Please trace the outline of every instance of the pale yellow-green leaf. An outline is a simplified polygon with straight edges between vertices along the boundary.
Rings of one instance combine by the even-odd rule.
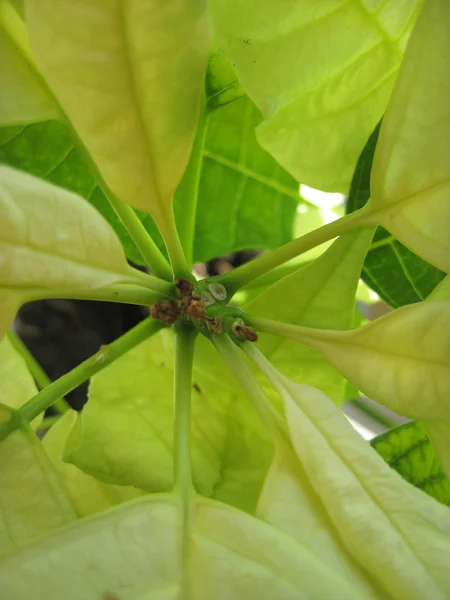
[[[58,110],[40,75],[37,71],[29,51],[26,27],[19,15],[8,0],[0,0],[0,125],[11,125],[24,124],[58,117]]]
[[[380,598],[379,593],[343,545],[335,529],[330,523],[329,517],[323,506],[319,491],[313,488],[302,465],[298,460],[290,444],[278,440],[276,455],[266,479],[257,508],[257,516],[284,531],[310,550],[322,563],[347,580],[359,597],[367,600]]]
[[[5,597],[17,600],[63,598],[67,600],[97,600],[111,598],[122,600],[177,600],[182,597],[203,600],[221,599],[258,600],[265,598],[272,600],[362,600],[347,583],[286,534],[231,507],[199,497],[193,499],[190,508],[190,527],[184,555],[179,551],[182,540],[177,497],[169,495],[154,495],[66,528],[36,546],[12,556],[0,565],[0,588]]]
[[[243,306],[243,310],[253,317],[261,317],[304,326],[328,329],[345,329],[352,326],[355,307],[355,295],[363,262],[373,235],[373,229],[367,229],[360,232],[345,234],[314,262],[301,268],[269,287],[249,303]],[[344,379],[321,352],[304,345],[280,337],[270,336],[262,336],[257,346],[273,364],[293,380],[319,387],[338,403],[342,401],[344,389]]]
[[[404,1],[394,0],[319,0],[213,0],[211,7],[217,45],[234,66],[241,84],[263,114],[265,121],[256,131],[261,145],[301,182],[322,190],[347,192],[358,157],[368,137],[383,114],[389,99],[407,39],[422,2],[415,0]]]
[[[320,348],[346,378],[366,395],[394,411],[416,420],[441,420],[450,421],[450,302],[428,301],[400,308],[362,327],[348,331],[326,333],[323,339],[314,341],[314,346]]]
[[[47,458],[39,440],[29,426],[24,425],[14,431],[5,439],[0,442],[0,555],[5,555],[56,528],[75,519],[75,513]],[[14,414],[10,408],[0,404],[0,423],[7,424]],[[0,586],[2,595],[5,590]],[[13,598],[15,594],[11,594],[8,598]]]
[[[204,82],[204,75],[209,47],[209,29],[206,0],[172,0],[168,3],[156,0],[56,0],[27,0],[26,5],[31,44],[36,60],[51,88],[112,192],[126,203],[151,213],[159,221],[169,209],[169,203],[187,164],[196,128]]]
[[[116,486],[106,484],[88,475],[72,464],[63,461],[63,456],[67,439],[73,427],[75,427],[79,418],[78,413],[70,409],[54,424],[44,437],[43,446],[67,493],[78,515],[84,517],[97,512],[101,512],[113,506],[144,495],[144,491],[128,486]]]
[[[450,301],[428,301],[403,307],[354,330],[340,331],[313,329],[288,325],[274,321],[254,320],[253,324],[264,331],[306,343],[322,351],[351,384],[368,396],[396,412],[413,419],[428,421],[437,420],[450,421]]]
[[[6,336],[0,343],[0,403],[15,409],[18,409],[38,392],[35,382],[24,360],[13,347]],[[33,421],[33,425],[38,425],[42,419],[42,414]]]
[[[275,370],[269,363],[263,362],[263,369],[275,385],[283,400],[289,435],[299,461],[311,486],[320,497],[324,511],[342,543],[354,560],[363,568],[374,583],[383,589],[389,598],[401,600],[446,599],[450,593],[450,573],[448,567],[450,556],[450,510],[408,483],[392,470],[355,430],[327,396],[315,388],[290,381]],[[294,521],[294,531],[305,533]],[[301,514],[306,509],[300,505],[297,512]]]
[[[345,546],[366,571],[393,597],[399,599],[447,598],[450,593],[450,574],[448,567],[450,556],[450,510],[406,482],[383,461],[358,434],[325,396],[320,391],[296,384],[286,383],[290,397],[286,397],[286,414],[293,444],[313,486],[320,494],[325,507]]]
[[[153,336],[92,378],[89,394],[89,400],[82,413],[81,426],[71,433],[66,450],[66,458],[88,473],[110,484],[132,485],[150,492],[169,491],[173,484],[173,343],[171,331],[165,330]],[[249,402],[224,368],[208,340],[201,338],[197,340],[192,389],[192,461],[194,482],[199,492],[233,504],[250,512],[254,511],[262,483],[272,457],[273,446],[266,432]]]
[[[393,235],[414,252],[435,266],[445,271],[450,272],[450,115],[450,35],[450,13],[448,0],[427,0],[410,39],[391,100],[382,124],[373,164],[371,181],[372,209],[378,211],[378,219]]]
[[[121,244],[110,226],[86,200],[68,191],[6,166],[0,166],[0,212],[2,217],[0,223],[0,289],[3,294],[13,293],[24,299],[47,288],[68,290],[100,288],[113,283],[135,282],[132,268],[128,266]]]
[[[10,291],[0,291],[0,340],[1,340],[11,324],[21,303],[20,295]]]

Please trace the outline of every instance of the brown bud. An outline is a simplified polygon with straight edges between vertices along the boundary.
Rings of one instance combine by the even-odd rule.
[[[194,289],[194,285],[189,279],[183,278],[178,278],[180,279],[176,279],[175,284],[176,287],[179,291],[181,298],[185,298],[190,296],[193,293]]]
[[[258,340],[258,336],[255,330],[252,328],[239,321],[233,323],[231,328],[234,335],[239,338],[247,340],[251,342],[255,342]]]
[[[213,317],[215,318],[208,317],[204,317],[206,321],[209,332],[215,334],[222,334],[224,331],[223,322],[223,318],[221,317]]]
[[[152,318],[159,320],[167,324],[174,324],[180,314],[180,310],[178,302],[174,300],[160,300],[150,306],[150,314]]]
[[[192,319],[197,320],[202,318],[205,316],[206,306],[203,300],[197,294],[193,293],[190,298],[188,303],[183,307],[183,311],[186,316]]]

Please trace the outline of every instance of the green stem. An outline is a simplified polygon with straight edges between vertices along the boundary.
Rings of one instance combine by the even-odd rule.
[[[192,276],[191,271],[188,265],[180,240],[174,218],[173,205],[167,214],[163,215],[163,219],[155,220],[163,238],[165,243],[175,278],[191,278]]]
[[[23,358],[37,385],[41,390],[51,384],[51,380],[32,354],[17,334],[13,331],[9,329],[7,336],[12,346]],[[63,414],[69,410],[70,406],[66,400],[62,397],[56,400],[53,407],[58,414]]]
[[[155,243],[145,228],[143,224],[133,209],[129,206],[121,201],[108,191],[106,191],[107,198],[139,250],[142,256],[154,275],[170,282],[173,278],[172,270],[168,262]]]
[[[291,324],[262,318],[253,317],[245,314],[245,322],[258,331],[272,334],[291,339],[311,345],[315,347],[320,347],[320,341],[331,342],[340,341],[351,336],[355,330],[334,330],[320,329],[301,326]]]
[[[249,284],[250,282],[292,259],[344,233],[360,227],[370,226],[366,219],[369,210],[365,207],[306,234],[280,247],[261,256],[226,274],[212,279],[226,286],[229,298],[240,288]]]
[[[64,396],[84,382],[119,358],[125,353],[161,329],[163,325],[161,322],[148,318],[109,345],[101,347],[98,352],[66,374],[49,385],[23,405],[16,413],[17,419],[0,426],[0,440],[7,436],[20,422],[30,422],[52,405],[60,398]]]
[[[213,337],[213,343],[226,364],[233,373],[241,386],[253,404],[265,426],[275,439],[280,439],[280,433],[284,441],[287,435],[286,426],[280,415],[275,410],[258,384],[247,364],[241,352],[228,336],[223,335]]]
[[[37,427],[36,432],[36,433],[41,434],[42,434],[49,430],[53,425],[59,421],[60,417],[60,415],[55,415],[57,416],[53,416],[45,417]]]
[[[133,277],[139,285],[141,285],[147,288],[164,296],[172,296],[174,293],[174,287],[173,283],[148,274],[142,272],[136,269],[130,267],[130,270],[133,271]]]
[[[174,489],[185,496],[192,486],[190,440],[190,411],[192,380],[192,372],[196,332],[195,330],[183,324],[178,324],[175,330],[175,371],[174,392],[175,406],[174,429]]]
[[[175,329],[175,363],[174,386],[174,493],[179,497],[180,505],[181,528],[180,537],[180,559],[182,598],[191,598],[188,570],[190,525],[190,508],[191,496],[194,491],[192,482],[191,461],[191,403],[192,373],[196,332],[188,326],[178,323]]]
[[[66,290],[42,289],[32,292],[26,301],[46,299],[62,299],[85,300],[111,302],[148,306],[161,298],[162,294],[137,285],[127,284],[117,284],[97,289],[82,289]]]
[[[191,264],[193,260],[193,251],[196,219],[198,192],[203,160],[203,152],[205,141],[207,126],[207,114],[203,107],[198,122],[197,130],[188,166],[177,190],[176,195],[179,195],[182,200],[177,211],[177,222],[180,241],[182,246],[188,263]]]

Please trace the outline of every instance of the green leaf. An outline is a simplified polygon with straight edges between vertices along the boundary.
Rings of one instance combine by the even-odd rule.
[[[444,599],[450,592],[450,578],[448,570],[448,559],[450,555],[450,511],[444,506],[404,481],[378,456],[353,428],[344,416],[322,392],[312,387],[293,383],[279,373],[264,359],[263,369],[276,387],[283,400],[289,436],[299,461],[312,487],[321,499],[329,528],[334,529],[344,547],[375,584],[381,587],[387,596],[400,600],[404,598],[421,600],[425,597]],[[305,509],[301,505],[297,508],[300,514]]]
[[[243,98],[215,112],[209,117],[198,200],[194,257],[196,261],[204,261],[229,252],[247,249],[265,249],[274,248],[292,239],[296,207],[300,200],[298,183],[275,162],[268,153],[261,148],[255,137],[254,128],[261,120],[261,115],[248,98]]]
[[[67,3],[54,0],[44,0],[37,6],[35,2],[26,0],[27,19],[32,49],[46,80],[91,156],[106,183],[115,195],[126,203],[150,213],[161,223],[165,223],[170,213],[170,201],[186,167],[195,133],[200,106],[209,42],[206,1],[176,0],[170,4],[143,0],[127,3],[92,2],[88,0]]]
[[[303,183],[322,190],[347,192],[357,159],[367,138],[381,117],[388,102],[409,34],[422,2],[415,0],[400,3],[395,0],[366,2],[358,0],[340,1],[290,0],[286,2],[274,2],[270,0],[241,0],[237,2],[214,0],[211,7],[217,45],[235,67],[241,85],[262,112],[265,120],[257,132],[260,143],[293,175]]]
[[[371,210],[377,213],[377,220],[406,246],[436,267],[446,272],[450,272],[450,206],[448,199],[450,188],[450,148],[448,141],[450,134],[450,62],[438,59],[448,52],[448,33],[450,29],[450,13],[447,0],[435,0],[426,3],[411,37],[392,97],[382,124],[371,176]]]
[[[143,491],[132,487],[108,485],[88,475],[73,465],[62,460],[67,439],[73,428],[77,427],[79,418],[78,413],[70,409],[56,422],[44,436],[43,445],[46,452],[78,515],[82,517],[103,511],[113,506],[144,495]]]
[[[15,555],[4,561],[0,568],[0,585],[5,597],[17,600],[29,600],[30,596],[38,598],[57,598],[63,588],[65,600],[98,600],[102,598],[164,600],[175,600],[182,597],[206,600],[219,597],[254,600],[266,597],[272,600],[322,600],[327,597],[336,600],[361,600],[352,591],[349,585],[288,536],[274,528],[232,508],[203,498],[194,498],[190,510],[190,531],[184,546],[187,552],[181,553],[181,531],[177,497],[169,495],[155,495],[65,529],[38,545]]]
[[[202,262],[227,253],[249,248],[258,249],[272,248],[291,240],[296,208],[299,201],[298,184],[259,146],[254,134],[254,127],[261,119],[259,112],[248,99],[243,99],[216,112],[209,117],[197,208],[194,256],[194,262]],[[83,196],[107,219],[119,237],[128,258],[138,264],[144,264],[141,255],[78,151],[73,145],[69,130],[65,125],[56,121],[49,121],[21,127],[0,128],[0,161],[44,179]],[[136,211],[141,221],[160,249],[165,252],[164,244],[151,216],[141,211]],[[179,212],[184,199],[178,192],[174,197],[175,217]]]
[[[406,480],[424,491],[444,504],[450,505],[450,481],[446,476],[440,464],[433,446],[427,434],[427,429],[424,423],[418,422],[411,422],[387,432],[371,440],[371,444],[384,460]]]
[[[217,50],[209,54],[205,85],[206,87],[206,100],[207,110],[211,112],[224,106],[246,95],[238,81],[231,65]]]
[[[34,380],[24,360],[11,344],[8,338],[4,337],[0,343],[0,394],[1,402],[7,406],[16,409],[20,408],[23,404],[35,395],[38,391]],[[42,419],[42,415],[33,421],[33,425],[37,426]]]
[[[375,233],[372,245],[369,250],[362,271],[362,278],[381,298],[391,306],[395,308],[425,299],[445,274],[423,260],[409,250],[382,227],[378,227]],[[353,212],[366,204],[370,196],[370,179],[371,169],[379,132],[379,124],[369,138],[358,161],[353,178],[347,205],[347,212]]]
[[[0,288],[5,292],[15,292],[30,298],[43,289],[60,289],[99,288],[114,283],[136,283],[135,271],[128,266],[120,244],[110,227],[97,212],[79,196],[3,165],[0,169],[0,202],[2,217],[0,228],[0,242],[3,249],[3,260],[0,271]]]
[[[69,438],[65,458],[86,472],[107,483],[130,485],[152,492],[171,490],[173,479],[173,356],[171,331],[163,331],[135,348],[92,379],[88,402],[82,412],[81,425]],[[228,377],[209,342],[202,338],[198,340],[192,394],[192,463],[194,482],[199,492],[233,504],[248,511],[254,510],[263,480],[272,456],[273,448],[267,434],[248,401],[236,385],[227,381]],[[117,440],[127,440],[123,445]]]
[[[413,419],[428,421],[439,420],[450,421],[450,339],[448,333],[450,325],[450,302],[430,300],[400,308],[356,329],[345,331],[338,331],[302,328],[278,323],[265,329],[311,345],[324,353],[347,380],[372,399],[379,402],[393,411]]]
[[[373,233],[372,228],[360,232],[345,234],[340,238],[317,259],[269,287],[252,301],[243,307],[244,311],[253,317],[261,317],[311,327],[334,329],[345,329],[352,326],[355,307],[355,296],[362,264]],[[294,380],[314,385],[327,393],[338,403],[342,401],[345,381],[334,366],[325,358],[321,352],[290,340],[272,336],[261,336],[258,346],[266,357],[285,374]]]
[[[141,254],[101,189],[83,158],[73,144],[70,133],[66,125],[57,121],[46,121],[29,125],[25,127],[9,127],[0,129],[0,162],[13,166],[80,195],[89,201],[103,216],[110,223],[120,240],[128,258],[136,264],[144,264]],[[157,243],[160,249],[165,251],[164,244],[151,216],[141,211],[135,211],[151,236]]]
[[[308,548],[320,561],[346,580],[353,589],[353,593],[359,598],[370,600],[379,598],[379,591],[375,591],[374,586],[343,546],[335,529],[330,526],[329,518],[320,498],[320,493],[313,488],[303,467],[290,444],[284,441],[278,440],[275,458],[265,481],[257,509],[257,517],[285,532],[298,542]]]
[[[24,424],[12,432],[0,445],[1,482],[0,489],[0,555],[4,555],[58,527],[73,520],[75,514],[41,446],[40,442],[29,426]],[[14,418],[14,411],[4,405],[0,405],[0,421],[3,425]]]
[[[59,113],[57,107],[35,67],[29,50],[26,27],[20,15],[20,7],[18,2],[10,2],[6,0],[0,0],[0,125],[11,125],[30,122],[57,117]]]

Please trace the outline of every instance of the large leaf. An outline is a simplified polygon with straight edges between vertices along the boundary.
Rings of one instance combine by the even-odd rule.
[[[292,239],[296,207],[300,200],[298,183],[265,152],[256,140],[254,129],[261,120],[261,115],[248,98],[243,98],[215,112],[209,118],[199,190],[194,258],[203,261],[233,251],[245,249],[265,249],[274,248]]]
[[[441,420],[450,422],[450,302],[429,300],[424,302],[402,307],[359,328],[346,331],[336,331],[304,328],[268,321],[260,323],[256,318],[254,324],[266,331],[295,339],[321,349],[347,380],[369,397],[396,412],[413,419],[428,421]]]
[[[389,597],[400,600],[406,598],[420,600],[425,597],[444,599],[450,592],[450,575],[448,569],[450,554],[450,513],[448,509],[402,479],[379,457],[353,428],[344,416],[322,392],[309,386],[294,383],[283,376],[256,350],[250,353],[275,386],[283,401],[289,439],[292,444],[301,468],[315,493],[320,496],[324,516],[317,529],[321,540],[312,540],[313,545],[330,544],[330,537],[323,534],[324,525],[334,531],[348,552],[374,583],[381,587]],[[295,505],[289,507],[292,517],[292,534],[302,538],[310,532],[300,525],[304,517],[305,508],[300,501],[295,512]],[[284,528],[288,529],[289,518],[284,514]],[[283,514],[279,510],[278,517],[283,519]],[[315,519],[321,513],[317,509]],[[271,490],[276,497],[277,491]]]
[[[286,382],[285,409],[292,443],[313,487],[319,492],[330,519],[344,544],[353,557],[391,597],[401,599],[446,598],[450,592],[450,575],[448,569],[450,554],[450,511],[398,477],[373,451],[325,396],[316,389]]]
[[[100,288],[113,283],[137,283],[141,280],[127,263],[120,244],[107,222],[86,202],[78,196],[33,177],[4,166],[0,168],[0,205],[2,217],[0,228],[0,245],[2,249],[2,260],[0,266],[0,296],[2,303],[2,335],[8,326],[16,308],[20,303],[40,296],[44,290],[51,289],[53,294],[59,291]]]
[[[387,111],[382,123],[371,175],[371,209],[377,213],[377,221],[409,248],[439,269],[450,272],[450,205],[448,198],[450,191],[450,104],[448,100],[450,93],[450,62],[441,58],[447,55],[450,25],[450,13],[447,0],[435,0],[426,3],[409,42],[404,61]]]
[[[260,115],[249,99],[243,99],[216,112],[209,117],[199,191],[195,235],[194,262],[203,262],[216,256],[248,248],[259,249],[272,248],[291,240],[296,207],[300,199],[297,183],[261,148],[255,138],[254,127],[260,120]],[[49,121],[21,127],[0,128],[0,161],[73,191],[87,199],[110,223],[119,237],[129,259],[138,264],[144,263],[141,255],[99,186],[86,163],[73,144],[70,133],[65,125],[56,121]],[[162,239],[150,215],[137,210],[140,220],[163,252],[165,251]],[[174,199],[176,217],[185,198],[177,192]]]
[[[7,0],[0,0],[0,125],[9,125],[32,122],[44,119],[54,118],[58,116],[58,110],[40,75],[37,71],[30,54],[26,29],[18,11],[13,8],[14,3]]]
[[[240,83],[262,112],[265,120],[257,132],[260,143],[289,171],[301,182],[319,189],[346,192],[359,154],[367,138],[382,115],[389,99],[408,36],[422,2],[415,0],[405,2],[376,0],[371,2],[331,0],[289,0],[282,2],[267,0],[213,0],[212,11],[217,45],[235,67]]]
[[[348,581],[358,597],[368,600],[380,597],[369,580],[347,551],[334,528],[330,526],[330,521],[320,497],[320,493],[313,488],[302,465],[298,460],[290,444],[280,438],[277,442],[276,455],[265,482],[257,508],[257,516],[284,531],[298,542],[306,547],[324,564]]]
[[[110,204],[78,150],[74,147],[70,133],[66,125],[57,121],[45,121],[22,127],[7,127],[0,130],[0,162],[15,167],[81,195],[91,203],[104,217],[111,224],[121,241],[128,258],[138,264],[144,264],[142,256],[117,215]],[[140,211],[136,211],[140,219],[149,233],[157,242],[160,249],[164,250],[162,239],[150,215]]]
[[[32,376],[24,360],[13,347],[6,336],[0,343],[0,402],[15,409],[19,408],[28,400],[38,392],[36,385]]]
[[[136,0],[132,2],[100,0],[42,0],[39,4],[26,0],[27,19],[32,49],[45,78],[90,154],[103,178],[114,194],[126,203],[151,213],[161,223],[166,221],[170,201],[188,162],[200,107],[209,42],[206,1],[175,0],[169,3],[162,3],[157,0]]]
[[[382,227],[378,227],[363,266],[362,277],[367,284],[378,293],[381,298],[391,306],[395,308],[425,299],[445,274],[423,260],[409,250]],[[369,138],[358,161],[353,178],[347,205],[347,212],[351,212],[360,208],[366,204],[370,197],[370,177],[375,150],[379,132],[378,125]]]
[[[82,413],[81,426],[73,431],[68,443],[66,458],[88,473],[108,483],[132,485],[152,492],[171,490],[173,482],[173,360],[171,345],[171,332],[164,330],[132,350],[92,379],[89,394],[89,400]],[[234,382],[228,383],[226,375],[207,339],[199,339],[197,346],[198,354],[195,366],[192,394],[192,454],[194,482],[199,492],[236,505],[249,511],[254,510],[262,483],[272,455],[272,444],[253,410]]]
[[[450,505],[450,481],[444,473],[428,436],[425,424],[413,421],[389,431],[371,440],[371,444],[390,466],[398,472],[402,477],[438,500],[444,504]]]
[[[253,317],[273,318],[279,321],[311,327],[331,329],[346,329],[352,326],[355,307],[355,296],[362,264],[373,234],[373,229],[346,234],[336,241],[322,256],[272,285],[245,306],[243,310]],[[317,386],[328,394],[338,403],[342,401],[344,389],[344,379],[322,353],[307,346],[280,337],[264,336],[259,341],[259,348],[283,373],[296,381]]]
[[[190,508],[190,524],[184,554],[180,550],[183,542],[179,516],[178,497],[155,495],[104,515],[81,522],[56,534],[47,540],[4,561],[0,568],[0,586],[5,597],[17,600],[27,600],[31,597],[56,598],[63,592],[65,600],[97,600],[101,598],[117,598],[159,600],[176,600],[181,597],[208,600],[215,598],[235,598],[239,600],[258,600],[265,597],[275,600],[322,600],[327,597],[336,600],[360,600],[348,584],[287,535],[268,525],[230,507],[201,498],[194,498]]]
[[[135,271],[128,266],[120,244],[110,227],[97,212],[79,196],[8,167],[0,167],[0,196],[2,219],[0,233],[3,255],[0,286],[4,289],[16,289],[30,293],[37,289],[48,288],[99,288],[113,283],[138,281],[133,275]]]
[[[75,411],[69,410],[54,424],[44,437],[43,446],[69,497],[78,515],[84,517],[97,512],[101,512],[113,506],[144,495],[143,491],[127,486],[116,486],[106,484],[88,475],[72,464],[63,461],[63,456],[67,439],[72,429],[76,427],[79,416]]]
[[[75,513],[50,464],[37,437],[27,424],[15,429],[0,445],[0,462],[1,466],[0,491],[0,555],[4,555],[42,535],[74,519]],[[0,405],[0,423],[5,424],[14,418],[14,412],[4,405]],[[14,373],[10,376],[14,378]]]

